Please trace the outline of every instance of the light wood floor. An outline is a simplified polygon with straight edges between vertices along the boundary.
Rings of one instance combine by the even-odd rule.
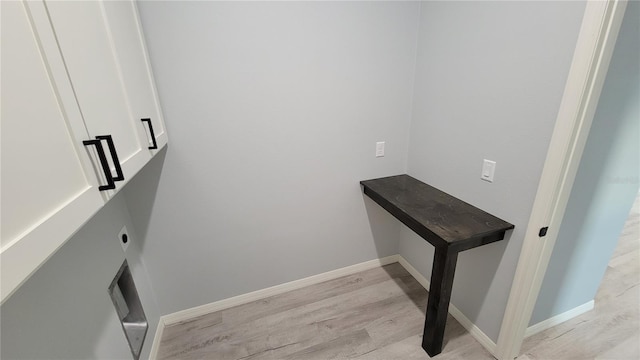
[[[420,346],[427,298],[427,292],[400,264],[396,263],[381,268],[377,268],[214,313],[180,324],[165,328],[158,354],[158,359],[340,359],[349,358],[372,359],[430,359]],[[440,359],[463,358],[494,359],[480,344],[476,342],[456,320],[449,316],[445,335],[446,342]]]
[[[430,359],[420,346],[427,293],[414,278],[396,263],[217,312],[168,327],[164,331],[158,354],[159,359],[340,359],[348,358],[369,359]],[[640,359],[638,320],[639,298],[640,251],[638,226],[640,218],[637,203],[627,223],[598,295],[595,310],[528,338],[523,345],[523,354],[517,359]],[[445,345],[438,359],[494,359],[455,319],[449,316],[445,336]]]

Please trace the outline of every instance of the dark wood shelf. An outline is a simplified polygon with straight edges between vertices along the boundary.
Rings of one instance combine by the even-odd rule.
[[[359,182],[364,188],[364,193],[410,228],[435,246],[440,245],[448,246],[471,241],[472,239],[487,238],[488,242],[496,241],[494,236],[515,227],[509,223],[463,201],[418,180],[408,175],[398,175]]]
[[[504,239],[506,231],[514,228],[514,225],[507,222],[461,200],[407,175],[399,175],[383,178],[361,181],[364,193],[403,223],[435,247],[435,252],[433,264],[422,346],[431,357],[441,353],[444,331],[457,259],[458,252]]]

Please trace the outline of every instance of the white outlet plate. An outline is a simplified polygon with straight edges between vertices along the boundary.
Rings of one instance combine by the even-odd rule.
[[[485,159],[484,159],[481,176],[481,179],[489,182],[493,182],[495,173],[496,163],[497,162]]]
[[[124,252],[126,252],[128,247],[132,240],[131,237],[128,232],[126,226],[123,226],[123,227],[118,234],[117,238],[122,247]],[[122,238],[125,233],[127,237],[127,241],[125,242],[123,242]]]
[[[377,142],[376,145],[376,157],[382,157],[384,156],[385,148],[385,142],[383,141],[381,142]]]

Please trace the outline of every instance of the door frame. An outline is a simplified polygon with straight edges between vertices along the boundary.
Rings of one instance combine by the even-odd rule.
[[[586,7],[573,58],[547,154],[527,228],[515,275],[508,300],[497,343],[495,356],[501,360],[510,360],[518,356],[545,274],[565,211],[604,82],[626,7],[627,2],[622,0],[608,0],[606,1],[588,1]],[[543,237],[538,236],[540,229],[548,226],[548,233]]]

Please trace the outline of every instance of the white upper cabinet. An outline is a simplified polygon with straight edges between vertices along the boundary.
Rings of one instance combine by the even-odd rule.
[[[80,139],[88,137],[52,31],[34,32],[33,22],[48,22],[43,4],[33,3],[28,9],[22,2],[1,1],[1,103],[1,229],[0,233],[1,253],[1,293],[3,301],[78,228],[98,210],[104,203],[90,158]]]
[[[134,120],[139,121],[145,120],[145,147],[154,147],[154,136],[156,148],[162,148],[167,142],[167,137],[162,116],[157,97],[153,76],[150,65],[135,3],[128,1],[108,1],[103,3],[105,19],[110,30],[116,55],[120,66],[124,87],[130,101],[131,110]]]
[[[168,142],[135,3],[128,1],[101,2],[97,1],[0,1],[1,7],[1,152],[1,226],[0,230],[1,270],[0,292],[4,301],[45,261],[94,214]]]
[[[104,5],[115,7],[126,5],[132,6],[131,2],[124,2],[120,5],[110,5],[96,1],[45,1],[58,42],[90,137],[111,135],[119,161],[122,166],[124,181],[117,183],[118,188],[128,181],[149,160],[152,155],[148,149],[148,137],[138,109],[144,106],[145,97],[154,97],[151,88],[132,87],[125,84],[139,82],[128,80],[130,76],[140,77],[139,72],[147,73],[146,62],[141,41],[121,41],[122,38],[139,38],[136,18],[130,19],[108,21]],[[112,157],[108,157],[114,176],[118,177],[116,164]],[[124,28],[110,28],[109,24],[124,25]],[[158,122],[160,116],[156,114],[147,114],[147,118],[153,115]],[[121,58],[128,61],[122,63],[118,62]],[[140,58],[143,64],[135,64]],[[142,91],[142,95],[133,92]]]

